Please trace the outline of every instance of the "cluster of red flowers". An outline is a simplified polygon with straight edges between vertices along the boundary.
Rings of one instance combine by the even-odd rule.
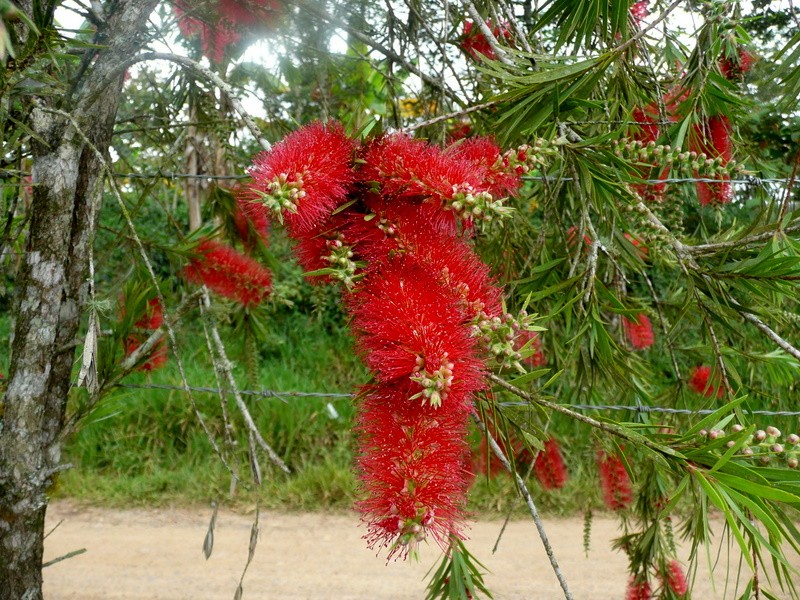
[[[600,452],[597,461],[604,502],[609,509],[615,511],[623,510],[629,507],[633,499],[633,494],[631,482],[620,456]]]
[[[650,318],[643,314],[639,314],[631,318],[623,317],[622,322],[626,338],[632,347],[637,350],[643,350],[648,348],[654,344],[654,334]]]
[[[731,135],[731,121],[724,113],[705,117],[693,127],[690,142],[691,151],[713,160],[721,167],[725,167],[733,158]],[[720,178],[720,182],[696,182],[697,200],[701,206],[728,203],[732,200],[732,189],[727,174],[715,174],[708,178]],[[656,143],[659,137],[658,116],[658,108],[654,102],[647,106],[635,108],[631,116],[639,127],[633,138],[645,144]],[[723,76],[729,80],[739,80],[752,66],[755,58],[743,48],[739,48],[735,56],[725,56],[719,60],[719,69]],[[665,96],[665,105],[668,119],[673,122],[678,120],[679,107],[688,95],[685,89],[678,87]],[[646,200],[660,200],[665,190],[665,183],[658,183],[652,186],[637,185],[633,187]],[[669,175],[669,166],[658,173],[658,179],[665,180]],[[707,174],[695,172],[695,177],[703,177]],[[642,3],[638,2],[632,8],[636,7]]]
[[[471,21],[465,21],[463,24],[463,32],[461,36],[460,47],[465,53],[476,61],[480,61],[482,56],[494,61],[497,58],[494,50],[482,32],[480,27]],[[500,25],[492,25],[491,21],[487,20],[486,25],[498,41],[502,40],[507,42],[511,42],[512,34],[508,24],[504,23]]]
[[[710,366],[704,365],[693,368],[690,373],[689,382],[689,387],[695,392],[703,395],[707,397],[714,397],[721,398],[724,393],[724,389],[722,385],[718,374],[712,375],[712,370]]]
[[[127,357],[143,344],[152,331],[159,329],[163,324],[163,310],[158,298],[153,298],[148,301],[144,313],[134,324],[134,330],[125,340],[125,349]],[[166,364],[168,356],[165,340],[161,339],[148,355],[147,360],[137,367],[138,370],[150,372],[162,367]]]
[[[374,382],[361,389],[357,425],[359,436],[358,466],[362,498],[357,505],[368,528],[368,545],[389,548],[389,556],[405,555],[428,535],[445,547],[453,536],[460,536],[466,494],[471,478],[466,431],[474,395],[483,388],[487,344],[482,333],[502,318],[501,292],[465,238],[474,219],[489,219],[507,213],[500,198],[517,190],[526,159],[526,150],[504,153],[490,140],[474,138],[444,150],[401,134],[386,135],[361,145],[348,138],[339,125],[314,123],[292,133],[270,151],[255,157],[251,171],[251,207],[284,222],[303,266],[328,281],[343,281],[347,290],[346,303],[360,354],[374,375]]]
[[[678,598],[686,595],[688,591],[688,584],[683,569],[677,560],[671,560],[664,566],[662,571],[656,573],[656,577],[661,581],[661,586],[662,592],[660,597]],[[647,580],[640,580],[632,577],[629,581],[626,592],[625,600],[654,600],[653,591],[650,584]]]
[[[566,483],[568,479],[568,474],[564,460],[558,442],[552,437],[545,442],[544,447],[537,456],[533,466],[535,475],[544,489],[549,490],[562,488]]]
[[[257,305],[267,297],[271,290],[271,272],[257,261],[216,240],[204,240],[197,247],[197,256],[191,260],[183,271],[189,281],[205,285],[213,291],[245,306]]]
[[[226,51],[231,45],[239,42],[245,34],[272,26],[283,11],[282,4],[274,0],[213,0],[208,2],[190,3],[186,0],[175,0],[174,8],[181,34],[187,38],[199,37],[203,54],[213,62],[218,64],[222,62]]]

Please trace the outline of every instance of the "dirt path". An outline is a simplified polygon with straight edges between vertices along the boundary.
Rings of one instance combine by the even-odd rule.
[[[167,600],[232,598],[246,558],[252,518],[221,511],[218,518],[213,555],[206,562],[201,550],[211,511],[191,510],[111,510],[81,507],[62,501],[53,503],[48,512],[48,529],[63,521],[46,540],[45,561],[84,547],[88,552],[45,568],[45,596],[48,600],[75,599],[162,599]],[[425,574],[440,554],[435,547],[423,547],[421,561],[386,565],[365,548],[355,515],[261,513],[261,537],[244,585],[244,599],[384,599],[399,600],[424,598]],[[490,552],[502,524],[496,521],[472,524],[469,547],[491,572],[485,580],[497,599],[563,599],[531,521],[511,522],[496,554]],[[576,600],[623,600],[627,577],[625,556],[611,550],[609,540],[618,534],[613,520],[596,518],[593,527],[590,557],[584,556],[581,519],[548,519],[546,525],[554,550]],[[712,591],[706,566],[700,565],[694,597],[703,600],[723,598],[724,572],[718,573],[718,592]]]

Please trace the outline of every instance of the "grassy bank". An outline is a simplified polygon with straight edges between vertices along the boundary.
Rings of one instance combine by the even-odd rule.
[[[215,454],[184,391],[138,387],[156,384],[178,385],[180,380],[173,360],[164,368],[151,373],[134,373],[107,399],[85,421],[66,447],[66,460],[75,466],[60,475],[52,494],[104,506],[204,504],[214,501],[247,508],[257,500],[265,507],[286,510],[346,510],[352,507],[356,485],[352,467],[354,442],[351,429],[355,408],[350,398],[244,396],[250,411],[264,437],[293,471],[290,475],[279,471],[262,455],[263,484],[254,486],[245,451],[246,439],[232,399],[226,403],[241,450],[233,455],[242,481],[232,498],[230,494],[231,476]],[[236,374],[244,387],[259,390],[337,393],[348,394],[368,380],[368,374],[354,354],[347,330],[339,325],[321,324],[312,315],[275,320],[269,333],[270,343],[259,353],[257,381],[246,382],[242,359],[237,361]],[[571,466],[571,478],[566,488],[555,493],[542,492],[535,483],[531,485],[542,511],[565,515],[599,502],[595,474],[580,468],[591,448],[570,446],[564,450]],[[525,507],[517,501],[513,482],[506,474],[491,479],[479,475],[473,485],[469,509],[478,514],[499,515],[513,509],[523,515]],[[219,444],[223,444],[223,424],[219,397],[209,392],[194,393],[196,406]],[[215,388],[213,371],[204,351],[184,353],[189,384]],[[233,358],[240,357],[236,338],[227,340]],[[199,336],[187,349],[204,343]],[[480,436],[473,432],[475,447]]]

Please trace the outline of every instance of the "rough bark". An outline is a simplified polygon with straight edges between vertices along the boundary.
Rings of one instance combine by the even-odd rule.
[[[77,336],[85,300],[88,252],[92,229],[90,205],[101,191],[101,169],[96,156],[77,133],[72,121],[47,111],[47,102],[60,102],[59,109],[69,113],[98,149],[107,152],[120,97],[121,79],[120,65],[138,50],[148,18],[158,0],[114,0],[105,4],[105,21],[98,31],[98,41],[105,43],[78,80],[72,83],[72,93],[65,98],[41,99],[41,108],[33,109],[29,124],[46,144],[33,145],[33,176],[34,188],[26,252],[17,282],[16,320],[8,384],[0,415],[0,596],[0,600],[41,599],[41,573],[44,526],[48,487],[61,466],[61,437],[75,351],[69,343]]]

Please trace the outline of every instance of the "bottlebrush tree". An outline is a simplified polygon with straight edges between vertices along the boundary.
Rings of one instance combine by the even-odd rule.
[[[303,271],[318,284],[337,284],[357,352],[372,375],[358,391],[355,429],[360,510],[368,544],[394,558],[413,554],[425,539],[445,550],[428,590],[431,597],[473,597],[488,592],[465,541],[466,493],[472,477],[467,439],[473,421],[484,440],[483,456],[507,467],[533,516],[539,518],[524,477],[530,472],[552,499],[569,487],[574,473],[591,473],[596,500],[620,518],[621,533],[613,545],[628,558],[627,598],[673,598],[691,595],[686,573],[711,537],[707,516],[715,509],[725,518],[725,537],[740,550],[742,575],[756,595],[797,598],[787,558],[800,544],[796,528],[800,447],[796,420],[759,412],[796,411],[800,250],[796,177],[800,38],[762,4],[559,0],[536,8],[529,3],[360,2],[186,1],[121,0],[78,4],[55,1],[0,6],[0,71],[3,181],[0,259],[16,300],[8,304],[14,331],[0,414],[0,576],[0,598],[41,597],[41,557],[47,490],[59,469],[64,435],[166,339],[186,400],[236,485],[245,485],[238,466],[249,465],[255,488],[261,484],[263,455],[279,469],[290,469],[255,424],[241,395],[218,327],[232,308],[251,316],[281,294],[286,264],[264,248],[267,225],[285,228]],[[192,395],[184,366],[181,326],[200,310],[205,352],[226,395],[212,424]],[[151,285],[122,316],[107,308],[139,260]],[[67,10],[86,24],[66,32],[58,23]],[[571,595],[554,557],[550,563],[567,597]],[[760,566],[771,562],[779,575],[769,582]]]

